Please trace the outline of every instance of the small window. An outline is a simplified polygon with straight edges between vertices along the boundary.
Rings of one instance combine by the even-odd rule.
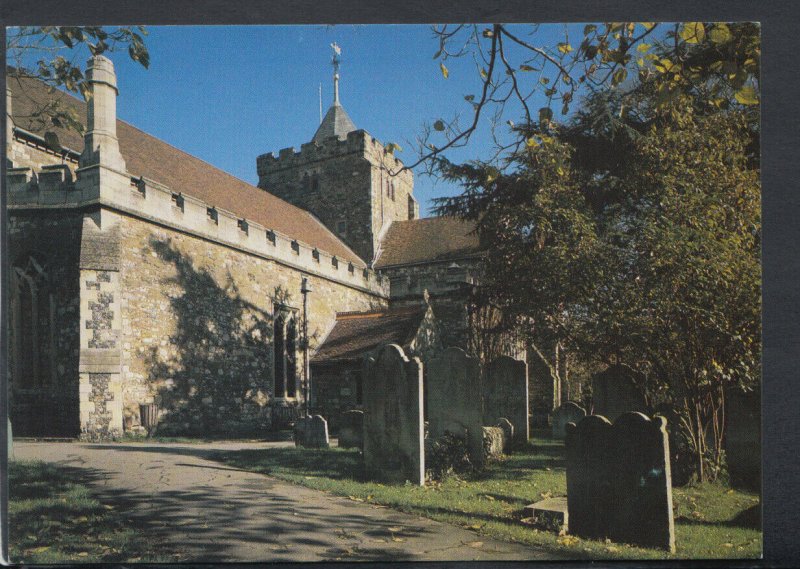
[[[331,258],[331,263],[333,267],[338,269],[338,260],[335,256]]]
[[[362,275],[365,280],[369,280],[369,270],[365,268],[362,272]]]
[[[218,214],[216,209],[212,207],[208,208],[207,209],[207,216],[209,220],[215,223],[218,223]]]
[[[276,243],[276,235],[273,230],[268,230],[266,233],[267,239],[271,244],[275,245]]]
[[[415,202],[411,195],[409,195],[408,198],[408,219],[415,219],[416,211]]]
[[[238,224],[238,228],[245,233],[248,233],[249,228],[247,223],[245,219],[239,219],[237,223]]]
[[[347,224],[346,220],[339,220],[337,223],[337,233],[342,234],[342,235],[346,233],[347,229]]]
[[[320,260],[320,254],[318,250],[316,249],[315,248],[312,252],[312,257],[318,264]]]
[[[299,243],[295,240],[293,240],[291,244],[292,251],[296,254],[299,254],[300,250],[300,248]]]
[[[315,191],[319,190],[319,176],[316,174],[314,174],[311,179],[311,191]]]
[[[390,182],[390,198],[393,202],[395,199],[395,187],[393,182]]]
[[[351,263],[349,263],[348,266],[348,272],[352,274],[353,272],[354,274],[354,265]]]

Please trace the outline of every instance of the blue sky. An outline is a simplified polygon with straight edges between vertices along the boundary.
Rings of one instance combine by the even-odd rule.
[[[356,125],[384,142],[397,142],[405,149],[397,156],[409,164],[416,156],[407,142],[420,134],[422,123],[451,118],[457,110],[469,115],[470,108],[463,95],[479,93],[480,77],[472,59],[448,60],[449,78],[444,79],[433,56],[439,47],[429,25],[345,25],[317,26],[152,26],[146,39],[151,58],[150,68],[145,70],[122,51],[110,54],[117,70],[119,88],[118,117],[155,136],[249,182],[256,183],[256,156],[310,141],[319,123],[319,88],[322,84],[323,114],[332,102],[331,42],[337,42],[342,48],[340,99]],[[459,192],[458,187],[417,174],[415,190],[423,215],[429,214],[432,198]],[[492,147],[488,119],[484,119],[468,147],[449,154],[450,159],[460,161],[489,156]],[[533,41],[552,46],[563,38],[564,25],[541,25]],[[519,109],[511,108],[506,118],[520,119]],[[530,26],[521,26],[518,33],[530,33]],[[538,109],[544,101],[534,101],[531,108]],[[569,31],[579,34],[581,26]]]

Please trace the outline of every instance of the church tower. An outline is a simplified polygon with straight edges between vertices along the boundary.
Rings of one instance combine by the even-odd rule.
[[[419,216],[419,206],[413,195],[413,174],[409,171],[400,171],[403,164],[378,141],[362,129],[357,129],[341,104],[339,97],[339,79],[340,49],[333,43],[333,102],[310,142],[302,145],[299,153],[293,148],[282,149],[277,157],[270,153],[259,156],[257,160],[258,186],[263,189],[315,215],[370,266],[379,253],[381,239],[393,221],[413,219]]]

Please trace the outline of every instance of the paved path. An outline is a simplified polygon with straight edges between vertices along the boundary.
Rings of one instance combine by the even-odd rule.
[[[276,447],[289,443],[240,443],[228,442],[201,444],[137,443],[90,444],[82,443],[44,443],[19,441],[13,445],[16,459],[38,459],[79,468],[101,502],[115,507],[145,534],[185,554],[180,561],[292,561],[349,560],[519,560],[552,558],[530,547],[488,539],[467,530],[379,506],[361,503],[283,482],[272,478],[223,465],[208,458],[215,451]]]

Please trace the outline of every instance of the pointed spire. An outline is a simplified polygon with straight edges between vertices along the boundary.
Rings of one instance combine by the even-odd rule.
[[[330,107],[317,130],[313,138],[313,142],[321,142],[328,138],[335,136],[342,140],[346,138],[348,133],[357,130],[355,125],[345,111],[340,102],[339,97],[339,69],[341,52],[341,48],[334,42],[331,46],[333,51],[332,62],[334,70],[333,78],[334,94],[333,105]]]

